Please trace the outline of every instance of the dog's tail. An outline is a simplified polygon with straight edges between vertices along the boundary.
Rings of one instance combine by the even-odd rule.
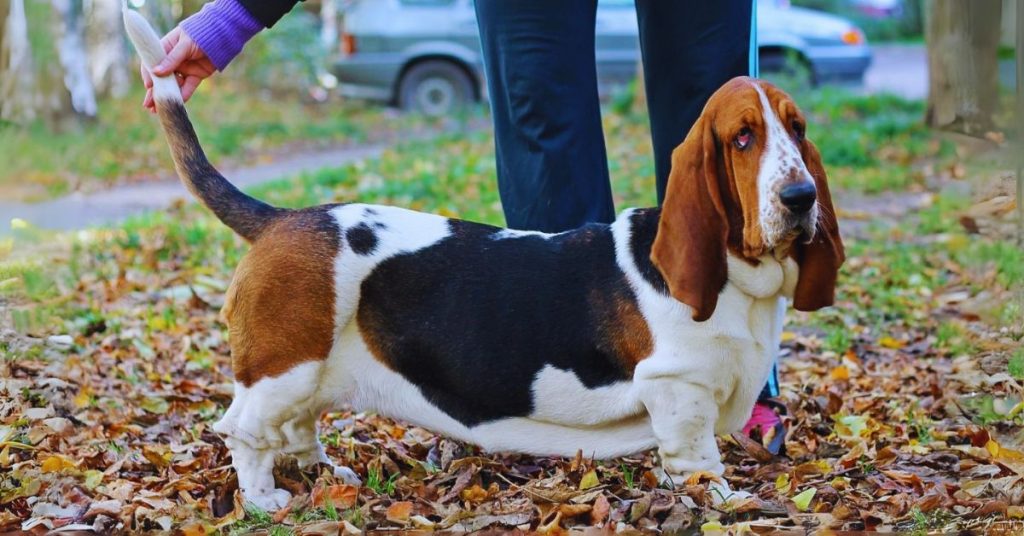
[[[180,89],[173,75],[165,77],[153,76],[153,91],[157,112],[166,136],[178,175],[186,187],[225,224],[245,239],[251,242],[258,238],[264,229],[286,211],[269,205],[251,197],[240,191],[220,174],[207,159],[186,112]],[[158,36],[152,27],[141,14],[128,8],[126,0],[122,0],[124,23],[130,39],[141,57],[144,67],[150,70],[164,59],[165,52]]]

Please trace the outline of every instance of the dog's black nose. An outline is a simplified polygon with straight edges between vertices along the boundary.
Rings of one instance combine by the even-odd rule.
[[[806,181],[785,185],[780,192],[780,200],[785,207],[795,214],[803,214],[810,210],[813,206],[816,200],[816,189],[814,183]]]

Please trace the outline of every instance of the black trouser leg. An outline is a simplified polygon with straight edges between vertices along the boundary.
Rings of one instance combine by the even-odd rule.
[[[753,0],[636,0],[646,90],[655,160],[657,196],[660,204],[664,197],[672,150],[681,143],[698,117],[711,94],[731,78],[749,74],[749,57]]]
[[[589,222],[612,222],[615,216],[611,193],[598,98],[595,59],[595,36],[596,0],[476,0],[476,6],[495,131],[498,184],[507,224],[512,228],[557,232],[575,228]]]

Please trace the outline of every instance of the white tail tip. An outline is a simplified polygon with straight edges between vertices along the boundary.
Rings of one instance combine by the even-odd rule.
[[[123,18],[127,33],[131,41],[141,58],[143,66],[149,71],[167,57],[159,36],[146,19],[138,12],[128,8],[127,0],[122,0]],[[180,89],[173,75],[161,77],[153,75],[154,97],[163,100],[182,100]]]

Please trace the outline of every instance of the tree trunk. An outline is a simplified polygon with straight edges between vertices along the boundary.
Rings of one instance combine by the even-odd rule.
[[[997,57],[999,38],[1001,0],[931,0],[926,23],[929,76],[929,92],[926,121],[929,126],[975,136],[982,136],[993,128],[993,116],[998,98],[998,68]]]
[[[131,61],[124,37],[121,15],[121,5],[119,0],[93,0],[87,32],[90,74],[97,92],[103,96],[123,97],[130,91],[133,72]]]
[[[325,50],[330,54],[337,49],[339,36],[338,29],[338,8],[336,0],[322,0],[321,7],[321,41]]]
[[[97,106],[94,89],[88,67],[88,58],[85,43],[83,0],[52,0],[53,7],[62,20],[58,49],[60,63],[63,68],[63,78],[64,84],[70,94],[72,108],[75,113],[90,118],[95,118],[97,114]]]
[[[28,24],[24,0],[5,0],[2,5],[8,7],[4,19],[3,37],[0,43],[0,120],[15,122],[25,122],[35,119],[40,102],[35,91],[33,60],[28,33]]]
[[[4,41],[4,37],[7,18],[11,8],[11,0],[0,0],[0,46],[1,48]],[[0,65],[2,65],[2,59],[0,59]]]

